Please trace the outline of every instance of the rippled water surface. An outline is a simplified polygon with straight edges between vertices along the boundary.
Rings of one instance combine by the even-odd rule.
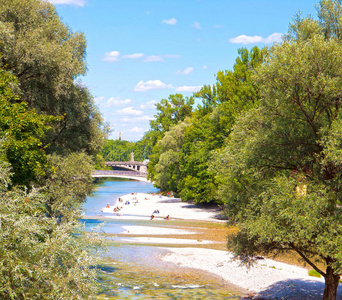
[[[151,183],[126,180],[111,179],[113,180],[101,180],[92,196],[87,198],[84,208],[85,214],[89,219],[83,220],[87,230],[101,224],[101,230],[107,239],[108,251],[101,254],[103,263],[98,268],[100,277],[99,284],[101,286],[100,299],[241,299],[242,291],[224,282],[221,278],[199,270],[178,267],[174,264],[163,262],[160,258],[169,251],[156,245],[152,246],[120,243],[110,240],[114,235],[124,233],[123,225],[149,225],[149,221],[113,220],[103,221],[101,210],[107,203],[112,204],[118,197],[132,192],[151,193],[159,192]]]

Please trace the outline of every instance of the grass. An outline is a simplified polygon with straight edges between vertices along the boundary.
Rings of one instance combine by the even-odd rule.
[[[308,273],[309,277],[310,276],[321,278],[321,274],[320,274],[315,270],[310,270]]]

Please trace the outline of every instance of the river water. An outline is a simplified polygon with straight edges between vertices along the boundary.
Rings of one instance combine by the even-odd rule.
[[[90,230],[95,226],[102,224],[101,231],[106,239],[107,251],[100,254],[102,259],[102,264],[98,266],[100,291],[98,297],[100,299],[241,299],[242,291],[233,286],[229,285],[220,278],[211,274],[198,270],[178,267],[170,263],[163,262],[160,257],[168,252],[165,248],[155,245],[146,245],[121,242],[117,237],[125,231],[121,226],[132,225],[148,226],[152,223],[148,221],[134,220],[112,220],[104,221],[101,209],[108,204],[112,205],[118,197],[132,192],[143,193],[154,193],[159,191],[150,183],[121,179],[101,179],[97,184],[93,195],[88,197],[83,207],[86,218],[84,219],[86,230]]]

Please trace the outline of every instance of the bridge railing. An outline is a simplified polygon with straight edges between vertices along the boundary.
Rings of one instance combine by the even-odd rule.
[[[141,162],[135,161],[129,162],[113,161],[106,161],[105,164],[107,166],[113,166],[128,165],[132,165],[147,166],[147,163],[145,162]]]
[[[103,175],[101,176],[108,175],[115,175],[132,176],[143,177],[147,177],[147,172],[143,172],[127,171],[108,170],[107,170],[94,170],[92,174],[96,176],[97,175]]]

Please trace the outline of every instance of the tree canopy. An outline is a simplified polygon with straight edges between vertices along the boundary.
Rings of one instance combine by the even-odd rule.
[[[102,117],[93,103],[93,99],[86,87],[77,82],[80,75],[84,75],[86,71],[85,55],[86,51],[86,43],[84,35],[73,31],[61,21],[53,5],[47,1],[35,0],[5,0],[0,2],[0,66],[17,77],[20,97],[12,100],[18,102],[26,102],[31,109],[36,109],[36,113],[63,117],[63,121],[59,122],[44,139],[44,144],[48,145],[46,151],[50,153],[57,152],[62,154],[71,151],[85,151],[92,155],[100,151],[105,132]]]
[[[212,151],[222,147],[225,139],[229,134],[232,126],[240,113],[253,107],[259,100],[257,85],[250,79],[255,67],[262,63],[265,51],[254,46],[250,51],[244,48],[239,50],[239,55],[232,71],[218,71],[216,78],[217,82],[212,86],[206,85],[193,96],[202,102],[193,112],[191,108],[194,99],[190,97],[186,103],[180,95],[172,95],[167,99],[163,99],[157,106],[156,120],[151,121],[151,130],[144,136],[155,139],[149,165],[149,177],[155,182],[156,186],[164,190],[172,191],[181,196],[184,201],[192,200],[197,203],[222,202],[216,195],[217,185],[214,172],[208,169]]]
[[[339,278],[342,273],[341,246],[342,220],[339,206],[341,194],[341,115],[340,111],[341,99],[342,46],[337,32],[338,24],[332,24],[334,18],[329,18],[337,12],[341,20],[341,2],[321,1],[318,7],[319,20],[297,18],[292,25],[288,37],[280,44],[274,45],[269,51],[264,63],[258,68],[254,79],[260,90],[261,96],[260,105],[240,117],[227,141],[226,146],[218,155],[214,169],[219,172],[220,194],[227,204],[227,212],[231,220],[239,222],[240,231],[229,245],[237,254],[246,257],[252,257],[258,253],[270,253],[274,251],[294,250],[307,263],[323,276],[326,283],[323,299],[335,299]],[[321,268],[316,259],[324,263],[325,268]]]
[[[91,173],[94,167],[93,162],[95,156],[101,148],[106,132],[102,119],[87,88],[80,82],[78,77],[85,73],[85,40],[83,34],[72,32],[59,18],[53,5],[47,1],[37,0],[5,0],[0,2],[0,188],[0,299],[80,299],[93,297],[95,290],[95,271],[90,268],[95,261],[95,251],[99,243],[90,235],[84,233],[82,225],[79,221],[81,214],[81,204],[92,189]]]

